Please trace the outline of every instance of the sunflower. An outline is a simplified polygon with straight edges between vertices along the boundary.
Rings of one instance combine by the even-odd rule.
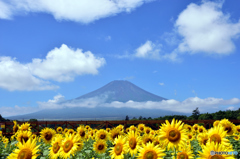
[[[24,142],[22,141],[27,142],[29,140],[32,134],[30,131],[18,131],[17,136],[17,140],[22,143]]]
[[[127,134],[126,142],[127,148],[126,150],[128,153],[129,151],[132,157],[134,153],[134,155],[136,155],[138,151],[138,148],[139,150],[141,144],[140,140],[141,140],[139,136],[138,137],[137,132],[131,131]]]
[[[89,130],[91,127],[88,125],[86,125],[85,128],[87,130]]]
[[[182,121],[177,122],[179,121],[176,120],[176,122],[174,118],[171,123],[171,125],[168,120],[166,120],[166,124],[163,124],[159,133],[159,137],[167,144],[168,148],[173,148],[178,146],[184,144],[184,143],[188,138],[186,133],[186,129],[183,128],[184,123],[182,123]]]
[[[9,142],[9,139],[5,137],[4,138],[3,136],[2,141],[5,145],[5,149],[6,148]]]
[[[225,128],[224,129],[226,132],[227,130],[227,135],[232,135],[235,131],[235,125],[229,121],[227,120],[229,119],[224,119],[220,121],[219,125]]]
[[[126,140],[125,139],[123,136],[117,136],[119,137],[115,138],[114,143],[114,147],[111,147],[109,153],[110,151],[111,158],[114,159],[112,158],[117,159],[123,159],[124,157],[125,152],[126,154],[127,145],[125,143]]]
[[[105,153],[107,149],[107,145],[106,141],[102,140],[97,140],[93,145],[93,149],[96,153],[101,154]]]
[[[218,127],[218,126],[220,122],[219,120],[216,120],[213,124],[214,127]]]
[[[63,131],[64,134],[68,132],[68,128],[65,128]]]
[[[33,139],[37,138],[37,135],[36,134],[32,134],[31,138]]]
[[[63,158],[65,159],[70,158],[71,154],[73,157],[78,149],[78,144],[79,146],[78,140],[79,142],[79,136],[77,135],[75,136],[71,134],[66,134],[66,135],[63,141],[62,140],[62,145],[60,149],[59,155]]]
[[[141,123],[139,124],[138,125],[138,130],[141,134],[142,133],[144,132],[145,124]]]
[[[187,134],[188,140],[192,141],[194,138],[193,134],[191,133],[189,133]]]
[[[110,139],[113,143],[115,139],[116,138],[123,133],[120,131],[118,130],[120,129],[113,128],[115,129],[112,129],[109,135],[110,135]]]
[[[206,144],[209,139],[209,137],[207,133],[201,133],[203,134],[199,134],[197,138],[198,141],[201,146],[204,146],[202,145],[206,146]]]
[[[130,132],[130,128],[126,128],[126,133]]]
[[[23,143],[19,142],[18,144],[18,148],[14,150],[13,151],[7,158],[8,159],[36,159],[38,156],[37,152],[39,151],[38,148],[41,145],[36,146],[36,142],[35,138],[34,140],[29,139],[25,144],[24,140]]]
[[[106,128],[106,131],[109,132],[110,132],[111,129],[110,128]]]
[[[99,140],[97,139],[102,140],[103,140],[107,141],[108,139],[108,132],[106,130],[102,129],[100,129],[96,134],[96,139]]]
[[[188,132],[191,132],[192,130],[192,129],[191,125],[185,124],[184,123],[184,128],[187,129]]]
[[[62,127],[57,127],[56,131],[58,132],[56,133],[62,133],[63,129]]]
[[[124,131],[124,125],[121,125],[121,124],[116,127],[116,128],[120,130],[120,131]]]
[[[232,135],[235,136],[233,137],[235,141],[236,139],[238,142],[239,139],[239,135],[237,134]]]
[[[68,132],[66,133],[73,134],[74,134],[75,131],[72,129],[68,129]]]
[[[95,134],[94,131],[88,131],[88,137],[92,139],[95,138]]]
[[[212,142],[209,142],[205,145],[207,146],[203,146],[202,151],[201,153],[199,150],[199,153],[200,159],[207,159],[205,158],[212,159],[234,159],[234,156],[233,155],[223,154],[222,155],[218,154],[212,154],[211,151],[219,152],[222,151],[233,151],[233,149],[227,146],[227,147],[221,144]]]
[[[235,133],[239,133],[240,135],[240,125],[239,125],[235,127]]]
[[[144,130],[145,134],[149,134],[150,133],[152,129],[149,127],[145,127]]]
[[[57,159],[60,154],[60,150],[62,141],[63,139],[61,135],[57,135],[52,139],[51,146],[50,148],[49,146],[49,155],[51,159]]]
[[[41,130],[40,135],[41,133],[41,138],[43,139],[45,143],[49,143],[50,144],[52,140],[52,139],[56,133],[57,132],[53,129],[49,128],[43,128],[45,129]]]
[[[194,158],[193,153],[191,149],[191,146],[182,146],[184,147],[180,148],[180,152],[177,153],[177,159],[193,159]]]
[[[144,134],[141,139],[142,140],[142,144],[145,144],[145,146],[148,142],[153,143],[154,141],[154,136],[150,134]]]
[[[27,122],[23,124],[19,127],[19,130],[24,131],[31,131],[31,127],[29,123]]]
[[[162,152],[165,150],[157,146],[154,146],[153,143],[148,143],[145,145],[143,145],[143,147],[139,149],[139,153],[140,152],[138,156],[136,157],[139,159],[157,159],[162,158],[164,158],[162,157],[166,155]]]
[[[19,127],[19,124],[18,126],[17,121],[13,121],[14,124],[13,129],[13,133],[16,133],[18,131]]]
[[[193,127],[192,127],[195,132],[199,131],[198,130],[199,126],[198,124],[194,124]]]
[[[206,131],[205,127],[201,126],[199,126],[198,131],[198,133],[202,133]]]
[[[77,134],[79,134],[80,138],[85,141],[86,139],[87,134],[85,129],[83,125],[82,125],[78,127],[77,130]]]
[[[77,149],[77,151],[81,151],[84,145],[83,141],[79,135],[77,133],[76,137]]]
[[[212,140],[215,144],[220,143],[218,144],[223,144],[225,146],[229,146],[230,144],[229,140],[225,138],[227,134],[227,131],[224,131],[224,128],[219,126],[218,127],[214,127],[210,129],[209,128],[208,134],[209,138],[208,142],[212,142]]]
[[[137,128],[133,125],[132,124],[129,128],[129,131],[133,131],[136,132],[137,130]]]

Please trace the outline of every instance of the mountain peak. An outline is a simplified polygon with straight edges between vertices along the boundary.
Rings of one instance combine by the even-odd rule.
[[[106,98],[106,103],[110,103],[114,101],[124,102],[128,102],[130,100],[138,102],[153,101],[159,101],[166,100],[165,98],[158,96],[144,90],[130,82],[126,80],[115,80],[98,89],[94,91],[76,98],[77,100],[82,99],[91,98],[95,97]]]

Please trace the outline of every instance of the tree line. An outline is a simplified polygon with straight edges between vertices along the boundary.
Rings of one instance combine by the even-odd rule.
[[[172,120],[174,118],[180,120],[220,120],[225,118],[228,119],[236,119],[240,120],[240,108],[237,110],[231,110],[221,111],[221,110],[217,112],[213,113],[203,113],[201,114],[198,108],[198,106],[194,111],[193,109],[192,115],[188,117],[189,116],[183,115],[169,115],[161,117],[161,116],[157,118],[152,118],[150,117],[146,118],[141,116],[138,118],[134,117],[130,120]],[[129,118],[130,117],[126,116],[125,120],[129,120]]]

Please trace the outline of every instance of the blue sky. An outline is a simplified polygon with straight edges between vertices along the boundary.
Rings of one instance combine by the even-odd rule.
[[[51,104],[55,104],[60,100],[72,99],[94,90],[114,80],[127,80],[146,90],[170,100],[159,103],[154,103],[148,108],[157,108],[160,104],[162,108],[170,110],[174,109],[183,112],[190,112],[198,106],[201,113],[228,109],[235,110],[240,107],[240,76],[239,71],[240,47],[240,20],[239,1],[231,0],[222,1],[158,0],[86,0],[58,1],[38,0],[34,1],[20,0],[0,0],[0,115],[8,116],[33,112],[47,107],[51,109]],[[140,103],[138,108],[147,107],[146,103]],[[122,103],[122,106],[132,106],[128,103]]]

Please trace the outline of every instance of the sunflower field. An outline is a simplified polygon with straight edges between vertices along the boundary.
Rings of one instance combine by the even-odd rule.
[[[158,130],[153,130],[149,127],[143,124],[133,125],[125,129],[123,125],[119,125],[113,128],[99,129],[94,129],[87,125],[80,125],[76,130],[68,128],[59,127],[55,130],[51,128],[46,128],[42,129],[39,136],[36,135],[32,132],[30,124],[26,122],[20,125],[14,120],[13,134],[10,138],[3,136],[0,130],[0,159],[90,159],[94,158],[103,159],[156,159],[160,158],[167,159],[194,159],[198,158],[215,159],[230,159],[239,158],[240,150],[240,125],[235,125],[226,119],[215,121],[212,128],[207,129],[197,124],[191,126],[180,121],[173,119],[171,123],[168,120],[160,126]]]

